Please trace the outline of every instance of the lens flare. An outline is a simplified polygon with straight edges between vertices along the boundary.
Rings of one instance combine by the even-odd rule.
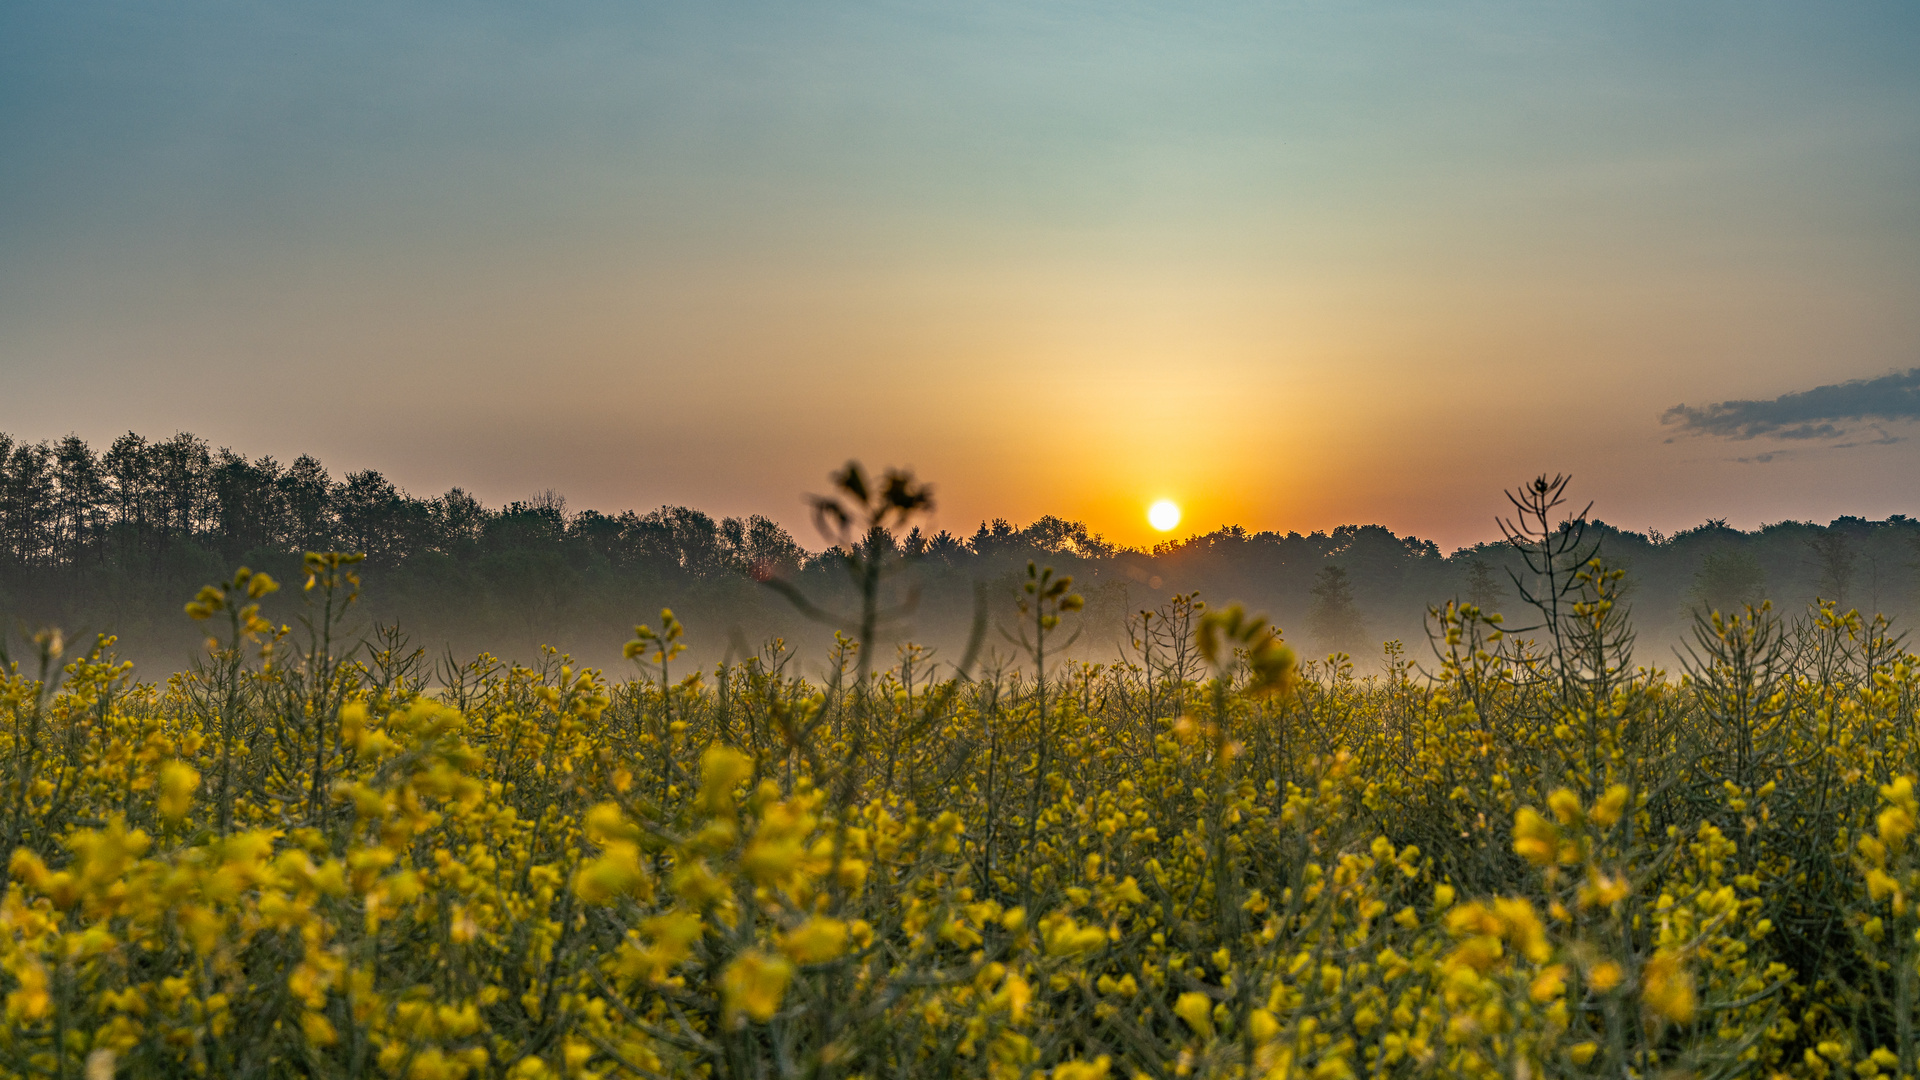
[[[1180,506],[1169,500],[1160,500],[1151,505],[1147,513],[1148,521],[1153,528],[1162,532],[1170,531],[1178,525],[1182,516]]]

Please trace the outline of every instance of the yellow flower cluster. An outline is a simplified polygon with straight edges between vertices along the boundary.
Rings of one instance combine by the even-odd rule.
[[[310,640],[262,624],[253,604],[273,583],[247,573],[200,593],[189,613],[230,616],[207,661],[159,686],[133,683],[106,640],[60,669],[0,677],[0,819],[10,855],[0,914],[0,1076],[517,1078],[954,1076],[1000,1078],[1712,1075],[1724,1077],[1920,1075],[1920,843],[1915,843],[1920,667],[1878,623],[1825,608],[1788,627],[1764,611],[1703,623],[1697,653],[1677,676],[1632,665],[1613,572],[1589,566],[1554,646],[1464,606],[1436,610],[1436,670],[1421,680],[1392,652],[1386,675],[1360,680],[1342,663],[1299,665],[1269,626],[1232,609],[1182,623],[1199,659],[1046,664],[1046,635],[1078,607],[1064,579],[1032,574],[1030,639],[1040,671],[931,680],[910,664],[817,684],[789,675],[784,651],[671,679],[684,630],[669,614],[628,647],[642,674],[618,684],[549,651],[531,668],[483,658],[428,679],[396,641],[344,656],[327,635],[357,588],[345,556],[309,558]],[[842,661],[872,644],[842,640]]]

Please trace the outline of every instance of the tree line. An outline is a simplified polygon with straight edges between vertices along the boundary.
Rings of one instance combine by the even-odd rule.
[[[199,641],[179,607],[198,587],[243,565],[294,578],[303,550],[361,552],[366,624],[397,624],[421,644],[458,651],[506,642],[530,655],[548,644],[606,663],[633,622],[671,606],[695,629],[700,659],[750,651],[779,636],[798,646],[830,640],[833,627],[808,620],[758,582],[776,578],[812,591],[830,608],[841,585],[830,552],[810,551],[778,523],[762,515],[719,518],[689,507],[665,506],[646,512],[573,511],[552,490],[493,509],[459,487],[431,499],[413,496],[373,469],[336,477],[314,456],[251,458],[188,433],[153,440],[130,431],[100,452],[77,436],[35,443],[0,434],[0,614],[9,635],[46,624],[149,643],[141,662],[173,670]],[[991,622],[1007,618],[1028,559],[1074,574],[1089,602],[1081,620],[1091,649],[1104,654],[1129,636],[1128,619],[1175,596],[1237,597],[1268,612],[1311,656],[1341,651],[1368,661],[1388,638],[1418,644],[1429,606],[1460,598],[1490,610],[1517,609],[1526,568],[1497,540],[1444,554],[1435,543],[1370,524],[1303,533],[1226,528],[1145,549],[1121,548],[1076,521],[1048,516],[1023,526],[996,519],[966,535],[916,530],[863,538],[900,556],[894,632],[921,642],[950,645],[967,638],[982,584]],[[1588,523],[1609,561],[1627,570],[1626,595],[1646,641],[1677,641],[1694,611],[1769,601],[1793,609],[1821,599],[1899,616],[1914,606],[1920,521],[1896,514],[1880,522],[1846,516],[1826,525],[1788,521],[1745,532],[1715,520],[1670,536]],[[298,617],[297,589],[268,614],[288,622]]]
[[[376,470],[355,471],[336,481],[316,458],[303,454],[286,466],[271,457],[248,458],[187,432],[156,441],[128,432],[101,454],[74,435],[55,442],[28,443],[0,432],[0,557],[9,567],[39,569],[84,566],[110,560],[159,561],[183,541],[230,559],[312,549],[363,552],[372,564],[390,566],[431,554],[461,558],[530,540],[582,544],[618,565],[654,563],[703,577],[753,568],[797,569],[807,554],[781,526],[762,516],[716,520],[701,511],[667,506],[646,514],[567,513],[563,499],[551,492],[492,511],[460,487],[428,500],[409,495]]]

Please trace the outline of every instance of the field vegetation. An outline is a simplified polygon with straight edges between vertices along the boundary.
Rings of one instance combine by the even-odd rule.
[[[869,478],[851,467],[815,506],[837,541],[820,563],[846,583],[822,593],[796,573],[768,593],[834,633],[821,670],[777,639],[725,663],[695,665],[682,655],[690,630],[669,611],[634,629],[618,679],[549,650],[530,663],[435,661],[394,630],[347,634],[359,606],[361,556],[314,551],[283,584],[263,572],[223,573],[186,605],[207,646],[192,668],[160,684],[134,682],[111,637],[76,644],[43,630],[0,683],[0,828],[12,859],[0,920],[0,1072],[15,1076],[460,1077],[1171,1077],[1920,1076],[1920,875],[1916,661],[1887,623],[1826,602],[1789,618],[1765,603],[1697,614],[1682,663],[1663,671],[1638,657],[1619,568],[1545,478],[1516,492],[1506,617],[1462,599],[1433,606],[1418,661],[1391,646],[1383,672],[1361,677],[1341,654],[1304,663],[1264,619],[1184,593],[1126,619],[1125,652],[1094,664],[1062,651],[1087,613],[1079,580],[1028,563],[1004,618],[984,599],[959,649],[891,646],[915,572],[900,548],[927,496],[907,475]],[[260,614],[275,593],[304,601],[286,626]]]

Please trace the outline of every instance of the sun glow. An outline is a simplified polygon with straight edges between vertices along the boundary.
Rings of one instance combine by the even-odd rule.
[[[1162,532],[1170,531],[1178,525],[1182,516],[1181,507],[1169,500],[1161,500],[1152,504],[1147,511],[1148,521],[1153,528]]]

